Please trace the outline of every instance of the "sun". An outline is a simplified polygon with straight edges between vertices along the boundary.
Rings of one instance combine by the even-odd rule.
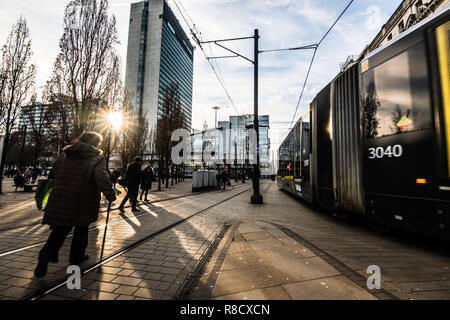
[[[123,122],[122,112],[111,112],[109,115],[109,121],[113,130],[121,130]]]

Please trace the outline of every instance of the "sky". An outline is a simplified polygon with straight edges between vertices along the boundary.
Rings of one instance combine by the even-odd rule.
[[[252,36],[255,28],[260,31],[260,50],[264,50],[295,47],[317,43],[348,4],[349,0],[180,0],[192,21],[205,39],[212,40],[228,38]],[[360,54],[376,35],[401,2],[401,0],[355,0],[348,10],[319,48],[303,98],[296,116],[295,121],[305,112],[316,94],[340,72],[340,63],[345,62],[348,56]],[[313,51],[286,51],[260,54],[259,85],[259,113],[270,116],[271,127],[270,134],[272,149],[275,153],[289,131]],[[200,130],[206,120],[209,128],[214,127],[214,115],[213,106],[220,106],[218,121],[227,120],[231,114],[253,114],[253,64],[243,59],[230,59],[216,60],[231,98],[237,110],[233,107],[201,50],[196,48],[194,60],[193,127]],[[58,43],[63,31],[63,12],[68,0],[0,0],[0,46],[5,43],[12,26],[21,15],[26,18],[31,32],[33,52],[33,61],[37,66],[37,94],[49,78],[58,50]],[[117,48],[122,58],[122,74],[125,74],[126,57],[130,4],[137,0],[110,0],[110,13],[116,16],[120,44]],[[231,48],[253,60],[253,43],[251,39],[226,44]],[[188,34],[189,30],[173,0],[167,1]],[[211,47],[215,56],[230,55],[219,48]],[[211,54],[210,48],[206,47],[207,54]]]

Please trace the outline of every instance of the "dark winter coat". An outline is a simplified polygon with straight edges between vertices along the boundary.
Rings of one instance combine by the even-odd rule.
[[[125,175],[129,185],[129,188],[134,189],[139,189],[139,184],[140,186],[142,174],[141,165],[140,165],[136,163],[131,163],[128,167]]]
[[[45,211],[43,223],[57,227],[82,226],[86,226],[98,219],[98,214],[101,196],[100,192],[104,193],[108,200],[115,201],[115,195],[106,166],[105,158],[101,154],[100,150],[88,144],[80,142],[76,143],[65,148],[54,164],[53,168],[54,178],[54,186],[49,198]]]
[[[226,172],[222,172],[221,177],[220,177],[222,182],[225,183],[228,181],[228,173]]]
[[[149,169],[145,169],[142,173],[141,184],[141,189],[146,190],[151,189],[151,187],[153,180],[154,176],[153,171]]]

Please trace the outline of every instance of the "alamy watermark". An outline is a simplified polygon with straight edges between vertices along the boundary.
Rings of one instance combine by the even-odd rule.
[[[366,13],[369,17],[367,21],[366,25],[369,30],[377,30],[381,29],[382,25],[382,10],[380,6],[374,5],[372,5],[367,8]]]
[[[66,272],[69,276],[66,283],[68,289],[71,290],[80,290],[81,288],[81,270],[79,266],[77,265],[71,265],[67,268]]]
[[[367,269],[366,273],[370,275],[367,280],[367,288],[370,290],[377,290],[381,289],[381,270],[379,266],[375,265],[370,265]]]

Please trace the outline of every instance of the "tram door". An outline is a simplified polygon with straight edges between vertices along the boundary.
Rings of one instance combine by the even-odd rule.
[[[435,104],[440,105],[439,122],[443,124],[436,127],[441,128],[441,132],[437,132],[438,139],[442,141],[440,145],[442,162],[441,163],[441,178],[442,176],[440,190],[448,193],[448,198],[450,198],[450,60],[450,21],[447,22],[437,27],[434,31],[434,38],[435,36],[437,63],[436,74],[439,75],[436,79],[437,94],[438,98]]]
[[[316,97],[311,105],[312,115],[313,146],[312,149],[312,164],[313,174],[312,181],[315,201],[323,208],[330,211],[336,210],[333,187],[332,148],[332,142],[330,133],[331,113],[330,101],[331,87],[329,84]]]

